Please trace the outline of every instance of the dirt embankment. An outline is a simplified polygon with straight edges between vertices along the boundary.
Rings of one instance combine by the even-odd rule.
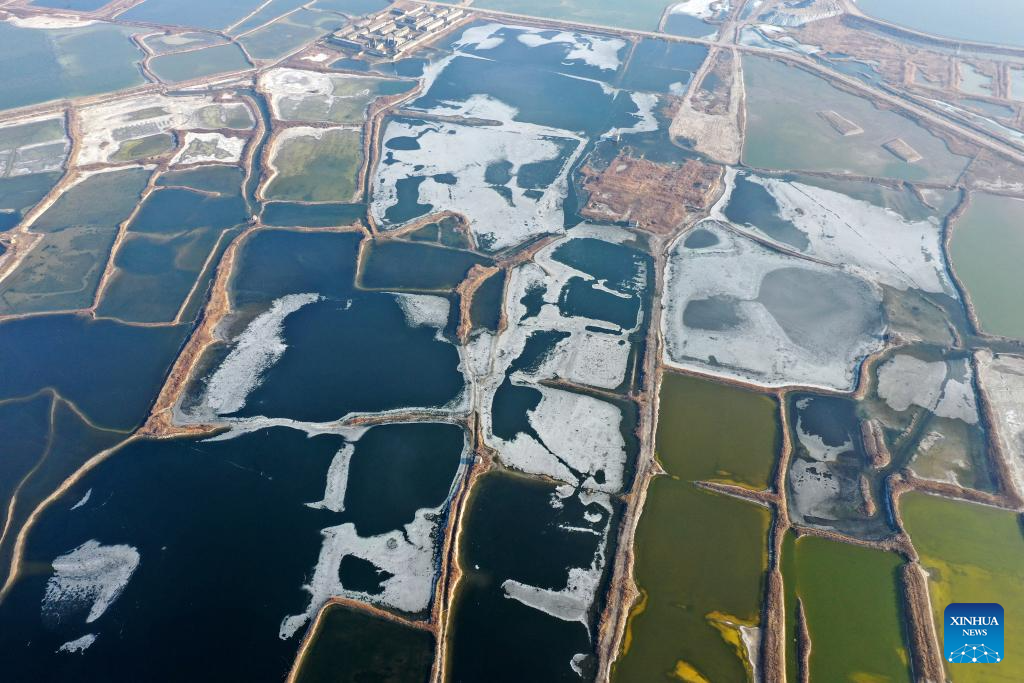
[[[942,656],[936,635],[925,571],[918,562],[909,562],[900,568],[900,580],[910,641],[911,661],[916,680],[922,683],[941,683],[945,680]]]
[[[797,651],[799,678],[800,683],[810,683],[810,658],[812,647],[812,643],[806,617],[804,606],[801,598],[797,598],[796,609],[797,631]]]
[[[740,59],[730,50],[712,49],[707,60],[695,76],[693,81],[702,85],[706,74],[710,70],[717,75],[728,75],[728,79],[719,76],[719,82],[708,101],[697,100],[695,93],[701,92],[700,87],[692,87],[684,97],[670,126],[671,138],[686,140],[696,150],[714,161],[725,164],[739,164],[741,155],[743,136],[744,85]],[[709,66],[714,59],[729,60],[729,68],[726,72]],[[727,101],[727,106],[721,106]]]
[[[785,681],[786,673],[785,659],[786,639],[784,589],[781,570],[777,566],[768,572],[765,585],[762,647],[760,657],[764,681],[773,683]],[[780,537],[785,533],[781,532]]]
[[[624,508],[616,543],[617,551],[612,562],[610,583],[606,605],[599,621],[597,635],[598,681],[610,680],[612,665],[621,652],[629,615],[640,596],[634,577],[635,541],[636,528],[645,503],[649,485],[653,477],[663,473],[655,458],[655,431],[658,417],[660,385],[663,371],[660,362],[662,341],[659,333],[662,311],[660,306],[667,253],[671,241],[655,235],[651,240],[651,251],[654,256],[654,289],[651,319],[645,340],[642,375],[642,392],[648,399],[638,402],[639,416],[637,430],[640,446],[635,475],[630,489],[622,498]]]
[[[472,319],[471,312],[473,299],[477,290],[488,278],[497,273],[500,269],[495,266],[485,266],[481,264],[475,264],[468,273],[466,278],[460,283],[456,289],[459,305],[459,324],[457,330],[457,337],[460,344],[464,344],[468,341],[470,332],[472,328]]]
[[[453,497],[450,508],[441,556],[442,562],[440,577],[436,586],[430,622],[436,625],[436,650],[430,683],[441,683],[447,679],[447,653],[451,627],[452,609],[462,575],[458,559],[461,551],[462,536],[471,493],[481,476],[495,467],[496,452],[485,443],[481,421],[475,412],[470,419],[470,431],[474,456],[468,472]]]
[[[397,623],[405,627],[436,632],[429,622],[407,619],[380,608],[358,600],[337,596],[330,599],[321,606],[312,623],[306,631],[285,683],[295,683],[313,643],[319,634],[325,614],[333,607],[340,607],[365,612],[377,618]]]
[[[878,470],[887,467],[891,461],[891,454],[885,442],[881,426],[877,420],[866,419],[861,422],[861,431],[865,449],[870,458],[871,468]]]

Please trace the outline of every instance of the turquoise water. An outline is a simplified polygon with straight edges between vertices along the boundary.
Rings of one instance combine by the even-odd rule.
[[[232,44],[219,45],[190,52],[161,55],[153,58],[150,63],[151,69],[160,79],[170,82],[177,82],[204,77],[219,73],[232,72],[248,69],[251,65],[238,45]]]
[[[263,222],[269,225],[287,227],[291,226],[308,227],[326,227],[350,225],[358,222],[365,216],[366,208],[364,204],[307,204],[284,202],[267,202],[262,215]]]
[[[259,0],[219,0],[215,3],[204,0],[147,0],[120,15],[120,19],[127,21],[136,21],[211,29],[223,29],[243,18],[262,4]]]
[[[144,82],[138,63],[144,55],[130,39],[128,29],[108,24],[96,24],[82,28],[50,30],[21,28],[0,21],[0,72],[4,79],[4,86],[0,91],[0,109],[23,106],[68,97],[78,97],[130,87]]]
[[[969,4],[961,1],[934,2],[930,0],[858,0],[858,7],[866,14],[922,32],[970,41],[1024,46],[1024,15],[1020,14],[1021,6],[1018,0],[972,0]]]

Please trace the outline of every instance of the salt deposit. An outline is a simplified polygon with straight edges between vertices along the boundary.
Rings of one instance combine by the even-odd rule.
[[[73,640],[64,643],[58,648],[58,652],[77,653],[83,652],[91,646],[97,638],[96,634],[90,633]]]
[[[970,366],[966,359],[928,362],[907,354],[898,354],[881,366],[878,372],[878,395],[894,410],[901,412],[913,405],[922,407],[941,417],[963,420],[969,424],[976,424],[979,418],[972,383],[972,374]]]
[[[667,267],[662,325],[666,340],[665,362],[673,366],[742,380],[766,387],[802,385],[841,390],[853,389],[862,359],[882,347],[881,293],[867,282],[834,268],[780,254],[738,235],[716,221],[707,220],[699,225],[717,237],[716,245],[690,249],[681,238],[674,244]],[[696,309],[703,313],[701,319],[684,322]]]
[[[391,220],[388,211],[399,205],[398,182],[410,178],[422,178],[414,199],[434,212],[449,210],[466,215],[477,242],[489,250],[495,251],[519,244],[536,235],[563,232],[562,203],[568,188],[567,173],[584,147],[580,136],[562,130],[514,121],[515,110],[492,98],[478,95],[445,114],[500,121],[501,126],[481,126],[432,121],[392,120],[384,131],[383,140],[387,161],[377,166],[370,212],[385,229],[397,227],[412,219]],[[522,167],[542,162],[554,162],[560,164],[554,180],[537,195],[515,182]],[[484,179],[489,165],[509,163],[512,180],[502,187],[503,193],[497,191]],[[388,143],[396,138],[415,138],[418,144],[416,149],[389,150]],[[454,175],[454,184],[436,179]]]
[[[554,32],[541,28],[495,23],[491,23],[468,28],[453,46],[456,49],[472,49],[478,52],[490,50],[504,44],[506,38],[497,34],[500,32],[513,33],[518,42],[532,48],[553,44],[565,45],[564,60],[568,62],[576,61],[608,71],[616,71],[621,63],[620,54],[626,46],[626,41],[618,38],[562,31]]]
[[[96,540],[91,540],[52,561],[53,574],[48,581],[42,603],[42,611],[44,615],[63,621],[68,616],[88,606],[85,623],[91,623],[100,618],[122,593],[139,563],[141,557],[135,548],[127,545],[102,545]]]
[[[955,291],[947,274],[942,243],[942,230],[937,218],[911,222],[894,211],[841,193],[795,182],[751,175],[747,179],[763,186],[777,202],[781,218],[790,222],[808,237],[809,243],[806,253],[863,277],[901,289],[913,288],[955,296]],[[771,236],[754,226],[746,226],[761,237],[772,240]],[[736,170],[730,168],[727,181],[732,185]]]
[[[203,133],[187,132],[184,138],[184,142],[179,151],[172,160],[172,165],[182,165],[209,162],[235,164],[240,163],[247,139],[242,137],[231,137],[218,133]]]
[[[202,407],[204,411],[220,415],[236,412],[243,407],[248,396],[260,384],[264,372],[279,360],[287,347],[283,339],[283,325],[286,317],[303,307],[322,299],[317,293],[287,295],[274,301],[269,310],[256,317],[234,341],[230,353],[209,379],[204,395]]]

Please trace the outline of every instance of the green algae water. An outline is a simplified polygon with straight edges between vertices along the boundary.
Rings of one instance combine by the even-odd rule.
[[[769,510],[747,502],[697,489],[692,483],[661,476],[651,483],[636,535],[634,572],[642,597],[630,616],[622,652],[614,667],[612,679],[617,683],[646,683],[675,677],[693,683],[751,680],[739,626],[758,626],[764,572],[767,561],[766,539],[770,519]]]
[[[673,676],[691,682],[750,680],[751,670],[741,628],[758,626],[764,573],[767,565],[767,532],[771,516],[766,508],[697,488],[691,480],[713,479],[760,488],[767,486],[779,440],[777,404],[766,396],[697,378],[666,373],[662,383],[656,448],[660,462],[669,475],[652,480],[635,539],[635,576],[642,598],[631,614],[619,661],[615,664],[613,679],[620,683],[655,681]]]
[[[906,528],[929,576],[929,590],[938,636],[941,642],[943,627],[943,610],[951,602],[979,603],[996,602],[1003,606],[1006,614],[1005,639],[1006,659],[997,665],[945,664],[953,683],[1007,683],[1024,680],[1024,625],[1020,620],[1024,612],[1024,542],[1020,516],[1011,512],[969,503],[955,501],[914,491],[900,497],[900,506]]]
[[[773,469],[780,438],[777,403],[767,396],[698,378],[666,373],[661,388],[659,422],[656,443],[658,457],[670,475],[688,480],[714,480],[760,488],[766,487]]]
[[[798,659],[796,641],[796,606],[798,597],[802,601],[811,641],[810,681],[849,681],[854,683],[911,681],[907,651],[904,644],[900,598],[897,592],[897,572],[901,562],[896,554],[875,550],[808,536],[797,538],[791,532],[785,538],[782,554],[782,567],[785,590],[788,680],[798,681]]]
[[[1003,336],[1024,338],[1024,300],[1020,296],[1019,264],[1024,257],[1024,200],[981,194],[973,194],[966,212],[954,227],[950,247],[952,264],[974,306],[982,331]]]

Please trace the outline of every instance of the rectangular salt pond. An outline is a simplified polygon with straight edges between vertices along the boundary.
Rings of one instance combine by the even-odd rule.
[[[32,224],[31,231],[43,234],[42,238],[0,285],[0,313],[18,313],[51,310],[70,310],[90,307],[117,232],[118,226],[133,210],[149,176],[149,171],[138,168],[92,175],[62,194],[58,200]]]
[[[767,488],[781,442],[777,402],[768,396],[708,380],[666,372],[662,380],[656,448],[659,460],[671,475],[689,480],[712,480],[742,485],[756,489]]]
[[[810,681],[863,681],[910,682],[912,678],[908,665],[909,657],[903,633],[901,598],[897,590],[897,574],[901,561],[899,555],[808,536],[797,539],[791,532],[785,537],[782,553],[782,568],[785,591],[787,680],[799,681],[797,642],[797,598],[801,599],[811,642]]]
[[[666,3],[662,0],[634,0],[629,3],[623,3],[618,0],[565,0],[555,3],[545,0],[482,0],[474,4],[478,7],[514,13],[623,28],[627,28],[656,31]]]
[[[836,88],[823,79],[804,70],[762,57],[748,56],[743,59],[748,121],[742,159],[746,165],[757,168],[843,172],[879,177],[950,182],[956,179],[969,160],[951,153],[943,141],[913,121],[892,111],[879,109],[869,101]],[[858,135],[842,136],[818,115],[817,111],[835,111],[862,128],[864,132]],[[915,163],[904,162],[881,146],[895,138],[900,138],[911,146],[923,159]],[[802,104],[814,101],[814,107]]]
[[[430,631],[410,628],[389,620],[340,604],[327,606],[305,655],[297,664],[296,683],[335,683],[339,681],[382,680],[391,683],[422,683],[428,680],[433,665],[435,640]]]
[[[360,130],[344,128],[324,129],[308,127],[295,127],[276,134],[269,163],[270,171],[263,193],[266,198],[272,200],[318,202],[353,202],[360,193],[357,184],[359,170],[362,163],[362,138]]]
[[[43,29],[21,28],[8,21],[0,21],[0,72],[4,78],[4,86],[0,91],[0,109],[23,106],[64,98],[77,97],[118,90],[145,83],[139,64],[144,55],[132,41],[126,28],[109,24],[99,23],[64,29]]]
[[[967,210],[954,226],[950,248],[953,269],[965,286],[978,318],[983,332],[1015,338],[1024,338],[1024,300],[1020,295],[1020,264],[1024,256],[1024,200],[977,193],[972,193]]]
[[[252,67],[242,50],[236,44],[224,44],[189,52],[167,54],[154,57],[150,62],[151,70],[161,79],[168,82],[179,82],[222,73],[241,71]]]
[[[769,511],[758,505],[698,489],[691,482],[663,476],[651,482],[636,534],[634,575],[642,597],[630,614],[622,652],[614,665],[612,680],[616,683],[648,683],[674,677],[687,681],[751,681],[749,660],[758,660],[757,633],[749,629],[759,627],[762,589],[767,562],[767,535],[770,519]]]
[[[902,495],[899,503],[907,531],[929,576],[928,586],[938,637],[943,637],[943,611],[947,604],[955,602],[974,603],[996,602],[1002,605],[1008,618],[1005,628],[1006,660],[997,665],[946,664],[947,673],[957,683],[1012,683],[1024,680],[1024,658],[1011,654],[1024,652],[1024,630],[1016,616],[1024,613],[1024,544],[1020,515],[1007,511],[915,492]]]
[[[733,681],[752,680],[750,662],[758,659],[757,631],[767,554],[768,510],[757,505],[697,488],[692,480],[715,480],[758,488],[767,486],[779,445],[778,405],[766,396],[696,378],[666,373],[662,381],[656,449],[659,461],[668,474],[652,480],[635,536],[635,577],[642,596],[630,615],[625,640],[611,677],[618,683],[644,683],[673,676],[687,680]]]
[[[459,564],[463,573],[449,619],[451,624],[448,657],[449,680],[499,682],[592,680],[596,668],[595,645],[598,621],[607,584],[606,566],[614,551],[608,544],[618,506],[607,495],[582,493],[534,478],[502,473],[484,474],[476,484],[469,499],[460,544]]]

